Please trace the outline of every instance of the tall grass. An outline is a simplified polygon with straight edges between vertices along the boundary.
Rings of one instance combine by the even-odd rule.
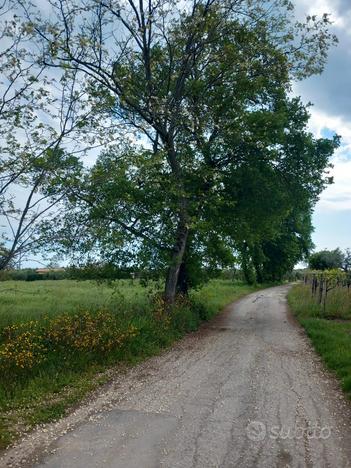
[[[327,302],[325,312],[322,305],[318,304],[312,296],[310,287],[305,285],[296,285],[290,291],[288,295],[288,300],[290,307],[309,336],[315,348],[329,368],[336,373],[341,382],[344,391],[351,399],[351,315],[350,311],[351,299],[351,295],[346,288],[342,288],[331,291]]]
[[[202,321],[210,319],[224,306],[255,288],[242,284],[235,284],[227,280],[214,280],[198,291],[193,291],[188,300],[180,300],[170,315],[166,314],[160,296],[155,295],[156,284],[147,289],[143,288],[136,282],[119,280],[111,287],[90,282],[79,282],[64,280],[37,283],[9,282],[0,284],[0,362],[4,378],[0,382],[0,447],[4,447],[15,437],[18,430],[28,429],[37,423],[51,420],[60,416],[73,404],[78,401],[89,391],[106,380],[105,370],[116,363],[131,364],[159,352],[190,331],[196,330]]]
[[[296,313],[300,316],[315,317],[330,319],[351,320],[351,289],[338,287],[328,292],[328,299],[325,304],[325,310],[323,304],[318,302],[311,292],[311,289],[309,285],[300,284],[294,287],[291,294],[294,296],[294,305]]]

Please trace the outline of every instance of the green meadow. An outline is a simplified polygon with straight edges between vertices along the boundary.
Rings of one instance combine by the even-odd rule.
[[[111,367],[123,372],[127,367],[160,352],[188,332],[196,330],[202,322],[210,319],[226,305],[242,296],[255,290],[253,286],[219,279],[211,281],[198,290],[192,291],[189,298],[179,301],[170,312],[166,312],[156,282],[144,287],[136,280],[120,280],[109,283],[65,280],[28,282],[20,281],[0,282],[0,366],[1,370],[0,391],[0,448],[5,448],[21,432],[30,430],[34,425],[58,419],[91,391],[107,381]]]
[[[305,330],[317,351],[321,356],[327,367],[335,373],[340,380],[343,389],[351,399],[351,292],[346,288],[338,288],[330,292],[325,310],[316,300],[311,293],[310,286],[300,284],[294,286],[290,291],[288,295],[288,301],[291,309]]]

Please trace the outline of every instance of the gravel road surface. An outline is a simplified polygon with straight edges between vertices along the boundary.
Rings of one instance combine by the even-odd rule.
[[[271,468],[296,467],[341,468],[351,466],[351,411],[349,402],[345,401],[335,381],[324,369],[304,334],[286,309],[287,286],[281,286],[254,293],[228,307],[221,315],[195,333],[189,335],[164,354],[148,360],[123,374],[115,375],[111,382],[93,396],[90,400],[61,421],[42,427],[8,451],[0,461],[0,467],[28,466],[58,468],[157,468],[264,467]]]

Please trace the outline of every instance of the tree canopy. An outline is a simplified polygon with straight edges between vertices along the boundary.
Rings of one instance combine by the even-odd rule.
[[[339,269],[343,268],[345,257],[344,253],[339,249],[341,248],[337,248],[333,250],[324,250],[314,253],[309,256],[309,268],[316,270],[326,270]]]
[[[322,72],[330,45],[336,42],[329,30],[329,17],[307,17],[305,23],[294,21],[291,2],[284,0],[267,1],[231,0],[155,1],[53,0],[48,3],[48,17],[39,16],[34,2],[22,1],[20,10],[40,57],[39,63],[47,70],[56,70],[80,82],[87,119],[80,119],[80,128],[97,126],[108,118],[111,122],[110,135],[112,143],[103,150],[94,165],[68,181],[58,180],[55,188],[64,192],[65,211],[51,223],[43,223],[42,232],[51,234],[55,226],[56,245],[91,259],[98,257],[129,266],[133,265],[165,274],[165,300],[172,303],[178,290],[184,292],[199,280],[201,269],[213,270],[240,260],[259,279],[277,279],[311,248],[311,211],[321,191],[330,180],[327,173],[330,157],[339,143],[338,139],[316,139],[307,131],[308,111],[299,98],[290,98],[291,82]]]

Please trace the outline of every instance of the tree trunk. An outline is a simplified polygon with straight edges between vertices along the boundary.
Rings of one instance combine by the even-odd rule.
[[[187,272],[186,261],[185,262],[183,257],[183,261],[180,266],[178,277],[177,287],[176,292],[184,296],[188,296],[189,286],[189,280]]]
[[[174,303],[176,295],[179,272],[182,263],[186,248],[189,230],[188,221],[188,203],[184,193],[185,192],[183,182],[182,173],[178,157],[174,143],[174,129],[172,129],[163,138],[165,146],[167,150],[168,159],[173,175],[175,182],[180,194],[179,199],[179,217],[173,250],[166,278],[164,297],[167,305],[170,306]]]
[[[164,298],[165,297],[166,304],[171,305],[174,303],[177,289],[178,278],[186,247],[189,230],[186,220],[186,216],[181,216],[178,225],[176,240],[171,259],[171,263],[168,270],[166,278]]]

